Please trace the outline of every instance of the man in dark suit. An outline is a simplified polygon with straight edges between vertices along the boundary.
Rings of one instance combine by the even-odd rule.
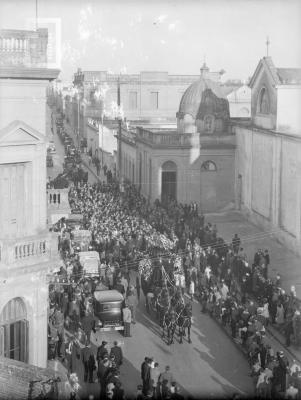
[[[87,382],[87,378],[89,382],[89,383],[93,383],[93,372],[96,368],[94,355],[90,345],[87,344],[82,350],[82,359],[84,366],[84,382]]]
[[[121,364],[122,364],[123,360],[123,355],[122,350],[120,346],[118,346],[118,342],[116,341],[114,341],[114,348],[113,346],[110,353],[110,357],[114,356],[115,362],[118,369]]]
[[[145,357],[145,358],[141,366],[141,377],[143,385],[143,394],[146,395],[148,388],[148,382],[150,375],[150,367],[149,365],[150,361],[149,357]]]
[[[107,343],[106,341],[102,341],[101,347],[100,345],[97,351],[97,361],[103,360],[105,356],[108,356],[108,351],[106,347]]]

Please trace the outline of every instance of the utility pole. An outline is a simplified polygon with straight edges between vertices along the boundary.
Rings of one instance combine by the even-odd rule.
[[[121,184],[122,170],[122,152],[121,154],[122,148],[121,142],[122,128],[122,124],[121,117],[119,114],[118,119],[118,177]],[[118,113],[120,110],[121,101],[120,96],[120,77],[118,77],[117,95]]]

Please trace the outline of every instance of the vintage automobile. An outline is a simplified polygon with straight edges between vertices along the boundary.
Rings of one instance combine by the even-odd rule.
[[[77,226],[79,230],[83,225],[83,216],[82,214],[72,213],[73,214],[69,214],[69,216],[66,220],[67,229],[71,232],[73,230],[74,230]]]
[[[124,299],[121,293],[116,290],[100,290],[94,292],[94,312],[96,319],[96,329],[101,331],[120,330],[124,330],[124,327],[122,314],[122,310]]]
[[[71,232],[71,239],[74,247],[79,247],[80,249],[80,251],[88,251],[90,243],[91,243],[92,236],[90,230],[76,229]]]
[[[100,270],[100,262],[99,253],[95,251],[81,251],[78,253],[79,257],[79,261],[81,266],[83,270],[83,275],[92,277],[93,276],[99,277],[100,276],[104,276],[105,272]]]
[[[49,142],[47,150],[48,154],[55,154],[56,152],[56,148],[54,142]]]

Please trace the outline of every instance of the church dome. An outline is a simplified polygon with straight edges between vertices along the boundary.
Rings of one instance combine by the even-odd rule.
[[[199,109],[202,98],[203,92],[209,88],[218,98],[226,98],[220,86],[220,83],[207,78],[202,74],[199,80],[193,83],[187,88],[182,97],[180,104],[178,113],[178,117],[183,118],[185,114],[190,114],[195,120],[197,115]]]

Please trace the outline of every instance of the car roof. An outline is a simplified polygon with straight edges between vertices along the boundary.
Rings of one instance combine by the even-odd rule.
[[[95,291],[94,294],[95,299],[100,302],[119,301],[123,301],[124,299],[123,295],[119,292],[116,290],[103,290],[101,291]]]

